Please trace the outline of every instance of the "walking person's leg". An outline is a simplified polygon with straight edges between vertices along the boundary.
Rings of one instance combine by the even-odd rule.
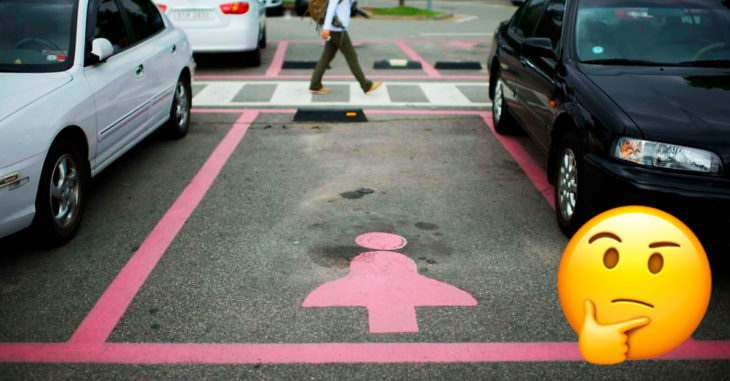
[[[328,66],[336,55],[338,48],[341,33],[336,32],[332,32],[328,41],[326,41],[323,51],[316,65],[311,78],[309,90],[315,92],[323,90],[322,79],[324,74]]]
[[[339,45],[340,50],[344,55],[351,72],[359,83],[363,91],[367,93],[374,90],[382,84],[382,82],[377,82],[373,83],[366,78],[360,66],[356,52],[353,46],[348,33],[346,31],[342,33],[341,43]]]

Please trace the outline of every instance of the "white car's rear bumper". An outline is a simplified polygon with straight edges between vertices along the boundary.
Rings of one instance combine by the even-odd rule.
[[[35,200],[45,155],[39,154],[28,159],[1,169],[0,170],[0,177],[17,172],[21,173],[21,181],[13,185],[0,188],[0,238],[1,238],[26,228],[31,225],[35,214]]]
[[[231,22],[226,26],[218,28],[211,27],[205,28],[194,28],[182,26],[181,28],[186,32],[194,53],[211,52],[237,52],[254,50],[258,47],[259,39],[259,31],[258,22]]]

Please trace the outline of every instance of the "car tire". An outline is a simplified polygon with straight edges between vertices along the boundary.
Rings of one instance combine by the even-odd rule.
[[[175,89],[169,119],[164,127],[164,131],[169,138],[174,139],[181,139],[188,134],[190,122],[192,99],[192,93],[190,84],[186,77],[181,75],[178,80]]]
[[[82,152],[74,141],[62,137],[54,143],[49,151],[43,166],[35,203],[36,211],[32,227],[39,236],[45,238],[46,245],[50,247],[56,247],[69,241],[75,236],[82,220],[87,200],[87,192],[89,179],[87,159],[83,157]]]
[[[583,183],[583,150],[576,132],[570,132],[560,139],[555,160],[553,179],[555,183],[555,208],[557,223],[564,234],[570,238],[583,224],[586,220],[586,194],[581,193],[579,185]]]
[[[507,104],[504,98],[504,85],[498,73],[496,76],[496,82],[494,86],[494,95],[492,101],[492,118],[495,131],[500,134],[514,134],[517,130],[517,123],[509,111]]]
[[[261,64],[261,50],[258,46],[256,49],[248,52],[245,55],[246,60],[248,64],[248,66],[255,67],[259,67]]]
[[[282,4],[276,7],[267,8],[266,12],[267,16],[282,16],[284,12],[283,2]]]
[[[296,14],[299,16],[303,16],[307,13],[308,9],[308,3],[306,2],[301,2],[297,1],[295,7]]]
[[[259,48],[262,49],[266,48],[267,44],[267,39],[266,26],[264,26],[263,30],[262,35],[259,42]]]

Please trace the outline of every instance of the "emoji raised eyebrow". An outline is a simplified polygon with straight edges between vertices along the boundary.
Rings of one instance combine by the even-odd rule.
[[[623,241],[616,235],[612,233],[608,232],[602,232],[592,236],[589,240],[589,244],[591,244],[595,241],[602,238],[609,238],[618,241],[619,243]]]
[[[672,242],[654,242],[649,245],[649,248],[669,247],[680,247],[680,245],[676,243]]]

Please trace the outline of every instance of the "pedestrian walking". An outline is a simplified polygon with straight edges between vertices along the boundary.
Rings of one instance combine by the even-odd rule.
[[[323,22],[321,36],[326,42],[321,56],[313,72],[310,83],[310,92],[320,94],[327,94],[331,91],[322,85],[322,78],[326,69],[336,54],[339,49],[342,53],[346,60],[350,70],[359,83],[362,90],[366,93],[370,93],[374,91],[383,84],[381,81],[374,82],[367,80],[360,66],[357,55],[347,31],[351,14],[352,4],[357,0],[329,0]]]

